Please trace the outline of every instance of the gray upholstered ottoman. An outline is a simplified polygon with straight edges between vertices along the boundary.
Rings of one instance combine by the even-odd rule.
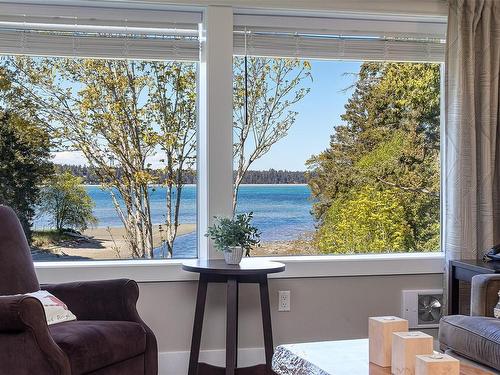
[[[450,350],[463,357],[490,367],[500,372],[500,319],[477,316],[472,316],[454,315],[441,318],[439,333],[439,340],[441,345]]]

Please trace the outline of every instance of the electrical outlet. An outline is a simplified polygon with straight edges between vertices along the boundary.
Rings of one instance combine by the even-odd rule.
[[[290,291],[279,291],[278,311],[281,311],[286,312],[290,311]]]

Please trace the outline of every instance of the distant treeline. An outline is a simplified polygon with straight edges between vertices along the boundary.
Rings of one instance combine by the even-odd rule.
[[[306,184],[307,182],[305,172],[299,171],[293,171],[269,169],[268,171],[261,171],[251,170],[247,171],[242,183],[245,184]],[[57,169],[61,171],[68,171],[75,176],[82,178],[84,184],[89,184],[96,185],[101,183],[91,167],[78,165],[56,165]],[[196,184],[196,171],[186,171],[184,174],[184,184]],[[157,179],[159,184],[166,180],[162,170],[153,170],[152,173]],[[116,172],[120,174],[119,167]]]
[[[305,177],[305,173],[301,171],[296,171],[278,170],[270,169],[266,171],[249,170],[245,175],[242,182],[244,184],[306,184],[307,182]]]

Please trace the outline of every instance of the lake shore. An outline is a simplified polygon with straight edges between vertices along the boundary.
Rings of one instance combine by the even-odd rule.
[[[310,190],[308,186],[299,184],[273,185],[251,185],[241,185],[238,205],[243,212],[254,211],[254,224],[263,232],[262,245],[253,252],[258,256],[300,255],[314,253],[309,245],[301,240],[303,234],[314,232],[314,220],[310,213],[313,203],[310,199]],[[97,186],[86,186],[85,190],[95,203],[93,212],[98,221],[98,228],[87,230],[82,238],[67,234],[58,234],[51,231],[52,225],[49,218],[43,216],[37,217],[34,227],[33,256],[35,260],[49,260],[130,259],[131,255],[123,235],[122,223],[115,211],[115,207],[108,193]],[[181,223],[190,223],[181,225],[176,242],[174,253],[177,259],[195,257],[197,244],[195,223],[197,216],[197,196],[196,185],[187,185],[183,191],[180,216]],[[153,223],[164,223],[165,202],[164,197],[166,192],[163,187],[157,187],[155,193],[151,195],[151,218]],[[158,249],[155,255],[160,256],[161,239],[159,235],[159,227],[155,225],[155,235],[154,246]]]
[[[82,237],[77,237],[47,246],[40,246],[34,251],[38,258],[50,258],[51,256],[55,258],[66,257],[79,259],[84,258],[99,260],[111,259],[111,260],[132,258],[132,253],[125,238],[125,229],[122,227],[92,228],[84,231]],[[162,240],[161,225],[154,225],[153,230],[153,244],[155,248],[161,246]],[[179,224],[177,237],[194,232],[196,229],[196,224]]]
[[[42,261],[59,260],[107,260],[128,259],[132,259],[132,254],[124,237],[125,232],[123,228],[94,228],[85,231],[82,237],[77,237],[55,243],[48,246],[39,246],[33,249],[32,253],[34,260]],[[301,235],[300,239],[290,240],[262,242],[259,246],[252,249],[251,256],[283,256],[306,255],[317,255],[318,251],[314,246],[311,239],[311,233]],[[192,233],[196,230],[196,224],[180,224],[178,231],[178,236],[180,236]],[[161,246],[161,242],[160,225],[154,225],[153,241],[155,248]]]
[[[252,249],[251,254],[253,256],[283,256],[306,255],[318,255],[318,249],[314,245],[312,239],[312,235],[308,233],[309,234],[303,234],[299,239],[263,242],[259,246]]]

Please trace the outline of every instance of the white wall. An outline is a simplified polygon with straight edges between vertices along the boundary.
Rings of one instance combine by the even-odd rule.
[[[340,339],[367,337],[367,320],[368,316],[387,315],[400,315],[401,307],[401,291],[405,289],[442,289],[443,274],[421,275],[375,276],[290,279],[270,279],[270,292],[275,345],[286,343]],[[187,352],[190,346],[197,282],[167,282],[165,283],[140,283],[139,312],[156,334],[160,352],[185,352],[181,361],[187,360]],[[208,293],[202,342],[202,350],[219,350],[224,348],[225,334],[225,290],[223,285],[210,284]],[[263,346],[258,291],[255,285],[242,285],[240,291],[240,320],[239,348],[259,348]],[[277,312],[277,298],[278,290],[291,290],[291,312]],[[168,372],[178,365],[171,363],[163,363],[164,369],[163,374],[175,374],[183,372]],[[224,354],[221,350],[219,357]]]
[[[447,15],[447,0],[150,0],[146,1],[138,0],[135,3],[145,2],[150,3],[197,6],[218,5],[232,6],[238,9],[261,9],[275,11],[285,11],[316,12],[320,13],[325,12],[356,12],[385,13],[407,15],[436,15],[443,16]],[[113,0],[104,0],[106,1],[113,2]]]

